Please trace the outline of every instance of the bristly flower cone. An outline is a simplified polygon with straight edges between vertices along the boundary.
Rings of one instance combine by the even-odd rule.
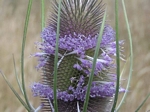
[[[60,17],[60,25],[59,48],[58,68],[57,81],[57,92],[58,108],[59,112],[77,112],[77,105],[79,105],[80,111],[82,111],[89,77],[92,66],[94,52],[96,45],[97,40],[99,31],[103,17],[104,9],[104,5],[102,1],[96,0],[62,0],[61,10]],[[94,77],[90,93],[90,97],[87,112],[110,112],[113,102],[113,97],[115,93],[115,89],[116,75],[111,72],[115,70],[115,65],[112,56],[115,56],[115,52],[116,47],[115,42],[115,33],[109,25],[105,25],[99,54],[99,58],[97,59],[96,68],[94,73]],[[41,101],[43,105],[43,112],[51,112],[53,109],[53,79],[55,51],[56,35],[57,26],[58,6],[58,2],[55,0],[51,0],[53,7],[53,11],[50,16],[47,28],[42,32],[42,39],[44,40],[41,44],[41,49],[43,53],[34,55],[38,57],[40,62],[39,67],[42,67],[43,75],[43,79],[42,84],[36,84],[32,87],[35,96],[41,96]]]
[[[63,1],[62,4],[60,19],[60,36],[71,35],[69,34],[73,35],[74,31],[77,34],[82,34],[86,36],[90,36],[88,35],[95,36],[99,31],[99,29],[103,18],[104,8],[104,3],[103,5],[101,0],[101,2],[97,2],[100,0],[61,0]],[[53,7],[54,11],[50,17],[49,21],[50,25],[55,29],[55,32],[57,28],[57,24],[58,8],[58,4],[56,0],[54,0],[52,4],[53,4]]]

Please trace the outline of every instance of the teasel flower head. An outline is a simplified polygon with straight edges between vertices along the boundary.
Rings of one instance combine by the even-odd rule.
[[[60,16],[60,25],[59,46],[58,61],[57,65],[58,69],[57,80],[57,92],[58,108],[59,112],[77,112],[77,106],[78,104],[80,109],[82,112],[89,78],[92,67],[94,53],[96,46],[97,41],[99,34],[99,29],[100,29],[105,9],[102,1],[96,0],[62,0],[62,4]],[[113,103],[113,99],[115,92],[116,76],[115,71],[116,67],[114,57],[116,54],[116,50],[115,33],[111,26],[105,23],[105,25],[99,51],[100,49],[98,58],[96,62],[96,67],[94,71],[94,77],[91,88],[90,93],[90,98],[88,107],[87,112],[109,112],[111,108]],[[42,83],[34,83],[32,86],[32,91],[35,97],[40,95],[43,106],[43,111],[52,111],[54,106],[53,101],[54,100],[53,89],[54,61],[55,53],[56,37],[58,10],[58,2],[55,0],[52,1],[53,7],[53,11],[50,16],[47,27],[42,31],[41,35],[43,42],[37,44],[41,51],[33,55],[36,57],[38,57],[39,61],[38,69],[41,68],[43,72],[42,75],[43,76]],[[120,41],[120,48],[124,41]],[[120,88],[120,93],[125,90]]]

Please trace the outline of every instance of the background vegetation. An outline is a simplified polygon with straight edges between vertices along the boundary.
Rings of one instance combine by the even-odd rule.
[[[134,57],[134,62],[133,75],[130,90],[123,106],[119,112],[134,112],[150,91],[150,51],[149,53],[150,45],[150,7],[149,9],[150,1],[148,0],[125,0],[129,20],[133,39]],[[14,71],[12,54],[14,54],[17,68],[17,72],[20,73],[20,64],[21,44],[23,32],[25,18],[28,0],[0,0],[0,68],[3,72],[8,78],[10,82],[16,89],[21,94],[17,85],[15,78]],[[30,58],[30,54],[35,53],[37,50],[34,43],[37,41],[40,41],[40,33],[41,29],[40,16],[41,12],[40,11],[40,0],[33,0],[33,4],[30,19],[27,37],[27,41],[25,51],[25,68],[26,86],[31,103],[35,105],[36,108],[39,104],[39,99],[32,97],[32,94],[30,90],[30,85],[35,81],[39,81],[40,74],[35,68],[37,63],[35,58],[31,57]],[[21,105],[12,92],[6,84],[1,75],[0,78],[0,112],[23,112],[26,110]],[[125,40],[125,48],[124,53],[127,59],[129,55],[129,46],[127,36],[127,32],[123,12],[122,6],[120,0],[119,12],[120,38]],[[114,28],[114,1],[110,0],[105,0],[106,5],[107,7],[108,15],[107,19],[109,24],[111,24]],[[147,112],[150,108],[150,100],[149,98],[139,112]],[[128,68],[127,66],[123,77],[122,84],[126,85],[128,74]],[[45,0],[47,4],[46,7],[50,7],[49,0]],[[48,12],[47,14],[48,18]]]

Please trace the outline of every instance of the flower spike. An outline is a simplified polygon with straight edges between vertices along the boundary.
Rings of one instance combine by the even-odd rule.
[[[77,112],[80,107],[80,111],[83,111],[83,106],[85,99],[86,92],[90,74],[92,67],[94,51],[95,50],[98,37],[99,30],[103,16],[104,11],[104,5],[102,1],[96,0],[62,0],[62,5],[61,9],[59,45],[58,46],[59,50],[59,54],[57,66],[57,90],[58,112]],[[111,26],[105,24],[105,25],[99,50],[99,54],[94,72],[94,76],[90,92],[90,97],[87,112],[109,112],[113,103],[114,93],[115,95],[116,74],[113,73],[116,68],[114,57],[116,54],[115,33]],[[41,68],[42,72],[42,83],[34,83],[32,86],[32,91],[34,96],[40,96],[43,107],[43,112],[50,111],[54,111],[53,79],[54,67],[55,50],[56,40],[57,18],[58,8],[58,2],[55,0],[53,0],[53,10],[49,19],[47,27],[41,32],[41,37],[44,42],[38,43],[42,53],[37,52],[34,56],[38,58],[39,62],[38,69]],[[124,92],[124,89],[120,87],[120,92]],[[121,46],[123,42],[120,42],[120,46]]]

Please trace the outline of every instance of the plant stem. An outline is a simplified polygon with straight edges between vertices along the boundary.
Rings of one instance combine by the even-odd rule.
[[[117,72],[117,76],[116,91],[114,101],[114,102],[111,112],[114,112],[115,110],[116,104],[117,104],[119,89],[120,75],[120,61],[119,46],[119,31],[118,16],[118,0],[115,0],[115,25],[116,29],[115,27],[116,31],[116,57],[117,69],[116,74]]]
[[[32,4],[32,0],[29,0],[28,5],[26,17],[25,22],[23,35],[22,44],[21,59],[21,70],[22,82],[22,86],[24,94],[24,97],[27,104],[30,109],[32,110],[32,108],[29,102],[26,92],[25,84],[24,75],[24,57],[25,45],[27,32],[29,20],[31,9]]]
[[[57,18],[58,16],[57,23],[57,29],[56,40],[55,53],[54,67],[54,106],[55,112],[58,112],[57,96],[57,72],[58,66],[57,68],[58,58],[58,48],[59,38],[60,24],[60,19],[61,5],[61,0],[59,0],[58,14]]]

